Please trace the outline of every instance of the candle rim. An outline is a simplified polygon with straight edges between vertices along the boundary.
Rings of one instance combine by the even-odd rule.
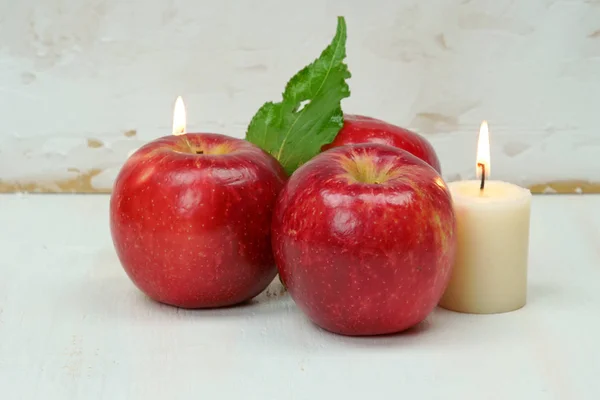
[[[510,194],[495,197],[485,196],[480,196],[480,180],[464,180],[460,181],[449,182],[448,187],[452,197],[453,201],[458,201],[467,202],[470,204],[486,206],[492,204],[496,206],[503,205],[512,206],[517,204],[530,202],[532,195],[530,190],[510,182],[495,180],[486,180],[486,187],[483,192],[493,193],[499,185],[510,188]],[[459,189],[466,186],[473,192],[466,192]]]

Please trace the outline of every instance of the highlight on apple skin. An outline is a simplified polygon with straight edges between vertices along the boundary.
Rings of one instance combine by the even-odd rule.
[[[347,335],[374,335],[400,332],[418,324],[434,309],[448,284],[456,249],[456,222],[448,187],[434,168],[406,151],[381,144],[370,143],[337,147],[320,154],[302,166],[291,176],[277,200],[272,225],[274,254],[280,276],[297,306],[317,325],[331,332]]]
[[[228,306],[246,301],[263,291],[276,275],[271,246],[271,219],[276,198],[287,178],[279,163],[271,156],[258,147],[246,141],[218,134],[200,133],[163,137],[147,144],[134,153],[125,163],[116,180],[110,204],[110,229],[117,254],[126,273],[140,290],[156,301],[184,308],[204,308]]]

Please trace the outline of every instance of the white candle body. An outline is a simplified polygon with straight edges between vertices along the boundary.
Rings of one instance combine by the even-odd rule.
[[[439,305],[454,311],[469,313],[486,314],[509,312],[523,307],[526,302],[531,193],[526,189],[509,183],[498,181],[487,181],[482,193],[479,181],[461,181],[448,184],[452,196],[457,222],[457,236],[458,244],[456,258],[450,282]]]

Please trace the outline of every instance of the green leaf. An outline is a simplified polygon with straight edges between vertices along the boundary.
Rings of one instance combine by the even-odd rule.
[[[323,145],[331,143],[343,125],[343,115],[341,105],[341,100],[351,95],[346,79],[352,77],[347,66],[343,61],[346,56],[346,26],[344,17],[339,17],[336,34],[329,46],[321,53],[320,57],[293,76],[286,85],[282,101],[278,103],[267,102],[259,109],[250,122],[245,139],[260,147],[278,159],[288,174],[292,173],[301,165],[319,153]]]

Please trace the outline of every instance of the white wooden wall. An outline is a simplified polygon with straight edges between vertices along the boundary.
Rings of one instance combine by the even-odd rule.
[[[334,33],[337,15],[345,15],[348,25],[348,63],[353,74],[350,84],[353,95],[343,105],[346,112],[366,114],[415,129],[428,137],[438,151],[447,180],[473,177],[476,137],[481,119],[490,121],[493,177],[523,184],[574,179],[600,182],[600,135],[597,112],[600,106],[600,0],[459,1],[441,0],[300,0],[158,0],[0,0],[0,181],[32,181],[48,185],[93,170],[103,171],[92,179],[93,188],[108,188],[128,153],[145,142],[170,133],[173,101],[182,94],[187,105],[190,130],[214,131],[241,137],[250,118],[263,101],[277,100],[288,78],[320,53]]]

